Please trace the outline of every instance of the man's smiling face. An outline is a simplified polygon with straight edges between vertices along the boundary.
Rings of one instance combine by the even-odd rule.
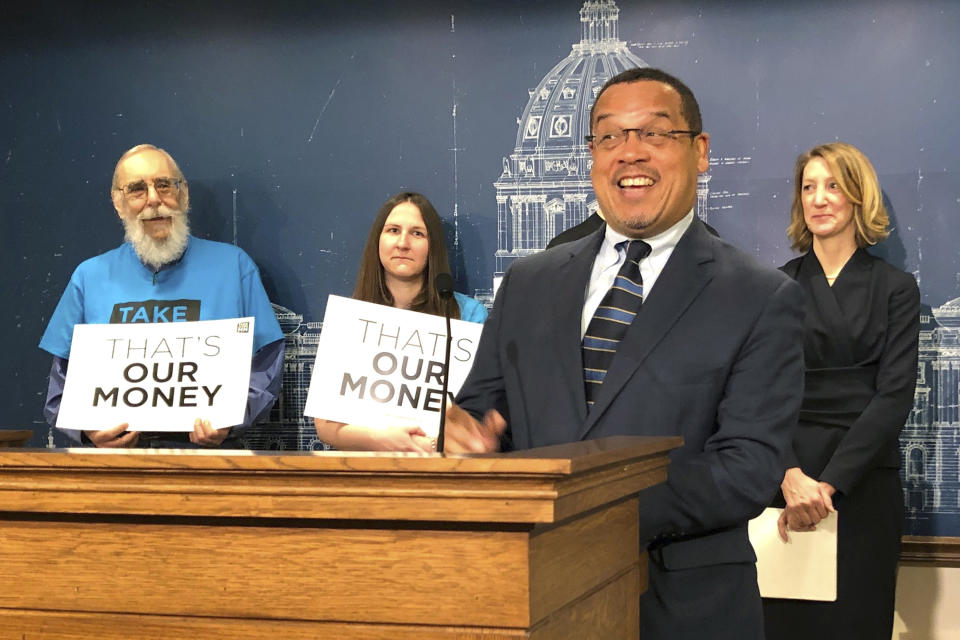
[[[693,136],[679,133],[660,146],[650,145],[635,130],[616,148],[608,150],[600,148],[597,143],[605,132],[619,132],[626,129],[673,131],[689,129],[682,112],[680,95],[673,87],[653,79],[611,85],[601,94],[594,109],[592,132],[596,139],[590,146],[593,162],[591,177],[600,208],[611,228],[629,237],[646,238],[659,234],[672,226],[692,209],[696,200],[697,176],[708,169],[709,135],[702,133]]]

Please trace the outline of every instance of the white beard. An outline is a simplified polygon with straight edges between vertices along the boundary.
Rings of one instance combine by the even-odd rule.
[[[188,242],[189,232],[189,225],[186,214],[182,210],[170,208],[162,204],[154,208],[146,207],[134,218],[122,217],[125,233],[125,240],[131,244],[142,262],[155,270],[180,258],[185,250]],[[158,216],[168,216],[172,219],[170,232],[166,238],[159,240],[155,240],[145,232],[142,222]]]

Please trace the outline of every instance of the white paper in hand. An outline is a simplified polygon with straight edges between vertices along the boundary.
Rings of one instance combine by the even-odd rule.
[[[783,509],[767,508],[761,515],[749,522],[749,537],[757,556],[757,569],[759,589],[762,597],[823,601],[836,601],[837,557],[837,512],[832,513],[818,524],[816,530],[809,532],[789,532],[789,542],[785,543],[778,535],[777,521]]]

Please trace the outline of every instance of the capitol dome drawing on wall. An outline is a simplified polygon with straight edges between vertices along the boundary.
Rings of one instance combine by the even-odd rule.
[[[605,81],[626,69],[651,66],[629,50],[627,43],[619,38],[619,9],[613,0],[587,0],[580,10],[581,42],[573,44],[569,55],[554,66],[529,93],[529,99],[518,120],[518,128],[514,152],[502,160],[502,173],[495,182],[497,209],[497,240],[495,284],[515,259],[541,251],[555,235],[581,222],[598,209],[590,179],[592,160],[583,136],[589,135],[589,111]],[[697,215],[705,220],[709,175],[701,175],[698,185]]]

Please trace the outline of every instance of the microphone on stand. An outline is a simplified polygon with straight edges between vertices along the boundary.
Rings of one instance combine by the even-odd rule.
[[[435,277],[435,286],[440,297],[444,302],[444,315],[446,322],[446,343],[444,361],[444,372],[442,386],[442,393],[439,428],[437,440],[437,451],[443,453],[444,447],[445,417],[447,405],[450,355],[452,341],[450,315],[450,301],[453,296],[453,279],[450,273],[442,272]]]

